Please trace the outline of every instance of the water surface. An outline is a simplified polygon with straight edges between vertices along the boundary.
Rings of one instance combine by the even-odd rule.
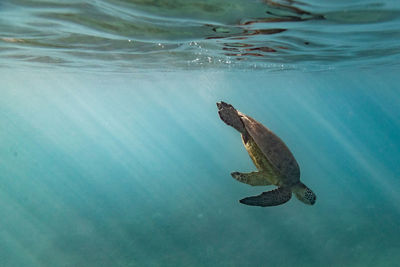
[[[22,0],[7,0],[0,5],[0,31],[1,67],[38,66],[42,67],[79,68],[94,70],[126,72],[145,70],[230,68],[279,70],[284,69],[318,70],[341,66],[388,64],[398,65],[399,43],[400,6],[397,0],[378,1],[323,1],[299,2],[295,1],[247,0],[167,1],[136,0],[61,1],[43,0],[34,2]]]

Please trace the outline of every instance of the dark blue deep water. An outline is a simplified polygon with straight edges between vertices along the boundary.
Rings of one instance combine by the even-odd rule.
[[[400,65],[400,4],[396,1],[301,1],[152,1],[148,0],[54,1],[9,0],[0,2],[0,266],[257,266],[397,266],[400,261]],[[234,180],[229,174],[234,171],[249,172],[255,168],[243,146],[239,134],[220,120],[215,102],[226,101],[267,126],[285,141],[300,165],[302,181],[317,194],[317,203],[312,206],[306,206],[294,197],[284,205],[266,208],[246,206],[238,202],[242,198],[270,190],[275,187],[252,187]]]

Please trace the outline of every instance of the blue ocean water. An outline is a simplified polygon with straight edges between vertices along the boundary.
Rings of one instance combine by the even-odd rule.
[[[13,0],[0,3],[0,266],[396,266],[400,260],[400,195],[400,153],[399,41],[399,7],[396,1],[375,2],[371,1],[333,1],[322,4],[317,1],[204,1],[200,4],[193,1],[36,1]],[[229,174],[234,171],[248,172],[256,170],[241,142],[239,134],[220,120],[215,103],[222,100],[232,104],[239,110],[266,125],[285,141],[300,165],[302,181],[317,194],[317,203],[308,207],[294,197],[284,205],[266,208],[245,206],[237,200],[273,189],[273,187],[252,187],[234,180]]]

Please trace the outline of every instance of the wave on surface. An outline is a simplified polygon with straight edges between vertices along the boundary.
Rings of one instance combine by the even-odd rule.
[[[297,1],[243,0],[202,1],[184,0],[134,0],[66,1],[42,0],[33,2],[25,0],[10,0],[0,3],[0,31],[1,67],[41,66],[46,67],[67,67],[116,71],[213,68],[269,69],[273,70],[290,69],[323,69],[349,65],[397,64],[400,52],[400,18],[400,7],[396,8],[397,1],[381,3],[365,1],[358,5],[331,1],[322,5],[316,1],[301,2]]]

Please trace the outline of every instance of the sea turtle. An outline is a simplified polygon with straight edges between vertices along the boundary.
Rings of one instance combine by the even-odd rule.
[[[219,116],[227,125],[231,126],[241,133],[243,143],[258,171],[254,172],[246,173],[235,172],[231,173],[232,177],[241,182],[254,186],[276,185],[278,188],[268,192],[264,192],[257,196],[248,197],[240,200],[241,203],[254,206],[274,206],[282,204],[290,200],[293,192],[299,200],[306,204],[313,205],[316,200],[316,195],[306,186],[300,180],[300,170],[298,164],[289,149],[280,138],[267,128],[252,118],[238,111],[231,105],[224,102],[217,102]]]

